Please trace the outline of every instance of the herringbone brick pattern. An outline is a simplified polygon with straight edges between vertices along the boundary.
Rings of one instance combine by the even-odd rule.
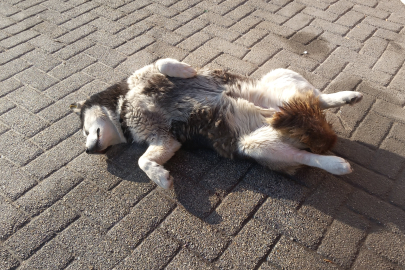
[[[400,0],[203,0],[136,0],[105,1],[97,0],[2,0],[0,7],[0,269],[330,269],[405,269],[405,263],[405,55],[405,7]],[[197,67],[223,68],[258,78],[272,69],[282,67],[298,71],[322,91],[330,93],[343,90],[357,90],[364,94],[364,100],[355,106],[347,106],[327,113],[340,138],[334,152],[350,160],[355,172],[343,177],[336,177],[315,169],[304,169],[294,176],[289,177],[270,171],[250,162],[226,160],[207,150],[180,150],[167,165],[175,179],[175,189],[167,191],[157,188],[137,166],[137,160],[146,148],[136,145],[115,147],[106,157],[83,155],[84,143],[78,118],[69,111],[69,104],[102,90],[112,83],[125,78],[137,69],[162,57],[176,58]]]

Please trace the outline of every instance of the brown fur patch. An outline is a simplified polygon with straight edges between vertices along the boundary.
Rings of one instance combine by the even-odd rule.
[[[270,124],[286,136],[296,139],[310,148],[312,152],[319,154],[325,153],[333,147],[336,142],[337,137],[333,130],[331,125],[326,120],[325,116],[320,107],[319,99],[312,94],[298,95],[288,102],[285,102],[278,112],[270,119]]]

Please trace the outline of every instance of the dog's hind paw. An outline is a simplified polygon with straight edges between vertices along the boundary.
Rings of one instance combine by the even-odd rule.
[[[194,77],[197,73],[195,69],[189,65],[185,63],[180,62],[174,59],[162,59],[157,61],[157,66],[158,68],[161,73],[171,77],[185,78],[189,78]]]
[[[361,101],[363,97],[363,94],[359,92],[352,92],[346,99],[346,104],[348,104],[352,105],[357,103]]]

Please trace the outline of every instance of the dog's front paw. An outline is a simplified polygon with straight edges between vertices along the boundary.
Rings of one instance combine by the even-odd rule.
[[[159,186],[165,189],[169,189],[173,187],[173,177],[171,177],[168,171],[164,171],[166,172],[157,179],[157,181],[155,181]]]
[[[363,99],[363,94],[359,92],[353,92],[345,99],[346,103],[346,104],[350,104],[351,105],[355,104],[359,102]]]
[[[333,156],[325,156],[324,159],[325,157],[323,164],[323,169],[333,174],[337,175],[341,175],[348,174],[352,172],[352,169],[349,163],[344,159],[339,157]]]

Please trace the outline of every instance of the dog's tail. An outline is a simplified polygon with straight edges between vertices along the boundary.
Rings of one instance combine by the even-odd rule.
[[[311,93],[299,95],[286,102],[280,107],[280,111],[275,113],[272,118],[269,118],[269,122],[273,127],[284,135],[297,140],[306,145],[310,148],[312,152],[320,154],[326,152],[332,148],[336,142],[337,137],[330,124],[326,120],[325,115],[321,109],[319,99]]]

